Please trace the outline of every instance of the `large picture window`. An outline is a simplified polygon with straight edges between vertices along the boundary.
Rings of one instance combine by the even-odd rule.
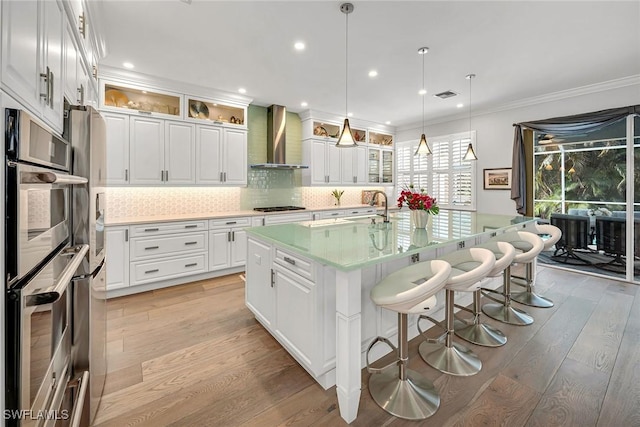
[[[433,154],[429,156],[414,156],[419,140],[400,142],[396,144],[397,171],[397,190],[398,196],[402,188],[412,183],[416,189],[424,189],[430,195],[436,198],[441,209],[475,210],[475,162],[463,162],[462,158],[470,141],[468,132],[428,138]],[[471,135],[471,141],[475,146],[475,130]]]

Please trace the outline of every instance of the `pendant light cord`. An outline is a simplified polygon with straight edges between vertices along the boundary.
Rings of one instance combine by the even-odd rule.
[[[348,19],[349,13],[345,13],[346,17],[346,21],[345,44],[345,118],[348,117]]]
[[[423,95],[422,106],[422,132],[424,135],[425,131],[425,99],[426,95],[425,83],[425,57],[426,53],[422,53],[422,88],[425,92]]]
[[[473,74],[469,74],[468,79],[469,77],[469,104],[468,108],[469,114],[469,141],[470,145],[472,143],[471,132],[471,81],[473,78]]]

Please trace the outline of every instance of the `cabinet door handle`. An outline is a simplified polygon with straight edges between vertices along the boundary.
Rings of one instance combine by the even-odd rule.
[[[295,260],[285,256],[284,259],[284,261],[292,265],[296,265],[296,261]]]
[[[83,104],[84,106],[84,93],[85,91],[84,86],[82,83],[79,88],[77,90],[79,97],[77,100],[78,104],[82,106]]]
[[[231,232],[227,232],[228,243],[229,242],[231,241]]]
[[[165,181],[168,182],[169,180],[169,171],[167,170],[165,170]]]
[[[227,180],[227,173],[225,172],[223,173],[224,177],[224,182],[228,181]]]
[[[185,264],[185,268],[197,266],[199,264],[197,263],[188,263],[190,264]]]
[[[49,87],[48,80],[50,75],[50,71],[48,66],[45,73],[40,73],[40,77],[43,79],[45,86],[45,90],[44,94],[43,92],[40,93],[40,97],[43,98],[44,101],[47,105],[49,102],[49,98],[48,100],[49,94]]]
[[[53,108],[54,100],[54,75],[52,71],[49,71],[48,74],[49,74],[48,81],[48,94],[49,92],[48,99],[48,105],[52,108]],[[48,66],[47,69],[49,69]]]
[[[237,221],[230,221],[225,223],[227,224],[225,225],[232,225],[237,224]]]
[[[232,241],[235,241],[235,231],[232,231],[231,234]]]
[[[220,182],[223,182],[223,174],[224,173],[220,172]]]
[[[147,232],[152,232],[159,231],[159,228],[148,228],[143,231]]]
[[[127,229],[125,229],[125,242],[128,242],[129,240],[129,230]]]
[[[150,250],[159,249],[159,246],[152,246],[148,247],[145,247],[145,250]]]
[[[149,270],[145,271],[145,274],[149,274],[158,272],[160,270],[158,269],[151,269],[153,270]]]
[[[125,169],[125,181],[129,181],[129,173],[128,169]]]
[[[191,224],[193,225],[185,225],[186,230],[187,229],[196,228],[199,226],[195,224]]]
[[[83,13],[78,16],[78,20],[79,24],[78,27],[79,32],[82,36],[82,37],[86,39],[86,22],[85,18],[84,13]]]
[[[199,243],[196,241],[193,241],[189,242],[185,242],[185,245],[193,245]]]
[[[271,270],[271,283],[270,283],[272,288],[274,287],[275,283],[275,272],[272,268]]]

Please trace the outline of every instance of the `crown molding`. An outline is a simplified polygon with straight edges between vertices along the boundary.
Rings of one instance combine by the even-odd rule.
[[[534,97],[526,98],[520,100],[502,104],[491,108],[482,109],[474,111],[470,116],[473,117],[537,105],[591,94],[636,85],[640,86],[640,74],[621,78],[575,88],[551,93]],[[434,125],[469,118],[468,114],[461,113],[459,114],[445,116],[426,121],[424,125]],[[407,131],[422,128],[422,122],[398,127],[398,131]]]

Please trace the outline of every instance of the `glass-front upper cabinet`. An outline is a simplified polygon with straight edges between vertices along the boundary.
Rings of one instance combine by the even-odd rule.
[[[382,183],[393,183],[393,152],[388,150],[382,150]]]
[[[366,143],[367,137],[367,131],[363,129],[360,129],[355,127],[351,127],[352,133],[355,141],[359,144]]]
[[[174,118],[181,117],[182,95],[168,92],[153,90],[141,87],[131,86],[107,82],[103,82],[101,86],[101,108],[107,109],[120,112],[127,112],[134,114],[169,116]]]
[[[217,124],[225,124],[246,127],[247,109],[245,105],[236,105],[226,102],[221,102],[214,100],[210,100],[195,97],[187,96],[185,117],[190,120],[197,121],[208,121]]]
[[[385,146],[393,146],[393,135],[385,133],[381,133],[373,131],[369,131],[369,143],[371,144]]]
[[[373,149],[369,149],[368,158],[368,183],[380,183],[380,150]]]
[[[376,183],[393,184],[393,151],[386,149],[380,149],[369,147],[368,152],[368,183]]]
[[[313,137],[318,137],[339,138],[341,130],[341,126],[335,124],[317,121],[313,121]]]

